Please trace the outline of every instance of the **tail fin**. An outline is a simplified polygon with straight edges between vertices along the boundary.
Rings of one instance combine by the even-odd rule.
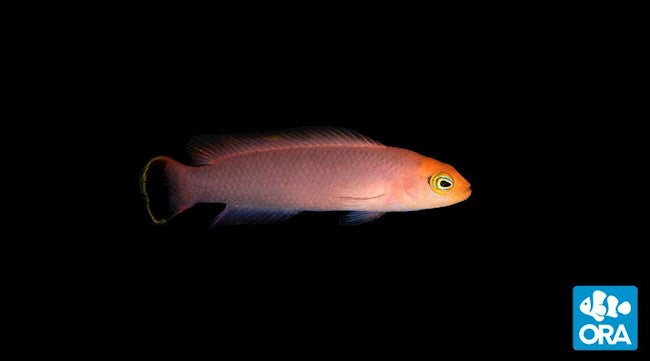
[[[154,223],[159,224],[165,223],[169,219],[175,215],[191,207],[194,203],[188,185],[188,167],[168,157],[162,156],[151,159],[144,168],[141,180],[141,188],[145,199],[147,210]]]

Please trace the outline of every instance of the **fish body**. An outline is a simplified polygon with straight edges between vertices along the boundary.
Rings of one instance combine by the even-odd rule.
[[[376,218],[386,212],[410,211],[447,206],[467,199],[471,195],[470,185],[452,166],[409,150],[386,146],[353,132],[334,129],[321,130],[303,129],[270,136],[246,137],[217,137],[205,136],[197,138],[190,143],[194,166],[188,166],[164,156],[152,159],[144,170],[143,187],[150,215],[154,221],[162,221],[198,203],[226,203],[226,208],[215,220],[216,224],[263,223],[285,219],[301,211],[355,211],[345,223],[361,223]],[[162,197],[153,202],[149,185],[154,181],[167,184],[162,190]],[[431,184],[434,177],[440,187]]]

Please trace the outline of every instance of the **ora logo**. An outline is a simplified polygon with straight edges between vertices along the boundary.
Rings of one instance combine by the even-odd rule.
[[[637,306],[638,291],[635,286],[575,286],[573,290],[573,349],[578,350],[637,350],[638,315]]]

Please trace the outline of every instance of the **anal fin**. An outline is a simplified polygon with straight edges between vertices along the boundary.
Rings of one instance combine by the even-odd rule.
[[[279,222],[291,218],[300,212],[292,209],[272,209],[238,205],[227,205],[223,211],[214,219],[212,226],[229,225],[256,224],[267,224]]]
[[[379,218],[385,214],[385,212],[361,211],[354,211],[348,213],[341,217],[340,223],[344,225],[357,225],[372,221]]]

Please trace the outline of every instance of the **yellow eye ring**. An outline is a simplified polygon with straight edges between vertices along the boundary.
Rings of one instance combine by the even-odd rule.
[[[443,173],[439,173],[429,178],[429,184],[432,190],[436,193],[440,195],[445,195],[447,191],[451,189],[454,184],[453,178],[449,174]]]

